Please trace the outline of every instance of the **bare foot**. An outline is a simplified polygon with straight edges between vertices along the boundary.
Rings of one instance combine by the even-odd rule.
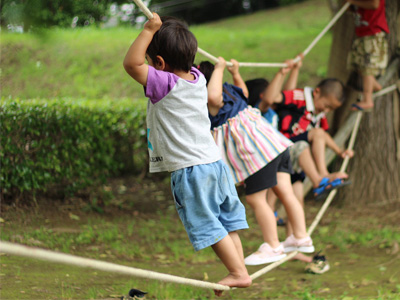
[[[329,182],[333,181],[334,180],[339,178],[344,179],[348,178],[348,174],[344,172],[334,172],[336,173],[331,173],[325,176],[329,178]]]
[[[247,275],[247,271],[245,274],[237,275],[230,274],[217,283],[231,287],[244,288],[248,287],[252,284],[252,280],[248,274]],[[215,295],[219,297],[220,296],[222,295],[223,291],[219,290],[214,290]]]
[[[367,103],[369,102],[360,101],[362,102],[357,102],[357,103],[352,105],[352,110],[355,111],[366,110],[370,110],[374,107],[374,103],[373,102]]]
[[[382,88],[381,84],[380,84],[375,80],[373,87],[373,91],[376,92],[381,90]]]

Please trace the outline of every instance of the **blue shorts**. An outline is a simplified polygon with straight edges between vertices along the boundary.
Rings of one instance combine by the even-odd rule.
[[[193,246],[196,251],[203,249],[216,243],[223,239],[230,232],[248,228],[244,206],[240,201],[234,184],[228,169],[224,162],[221,160],[210,164],[198,165],[186,168],[180,169],[171,173],[171,187],[178,213]]]

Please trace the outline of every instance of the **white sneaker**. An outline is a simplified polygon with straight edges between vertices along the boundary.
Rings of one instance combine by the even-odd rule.
[[[305,253],[313,253],[315,250],[312,240],[309,236],[305,238],[300,239],[296,239],[292,233],[283,243],[284,251],[286,253],[294,251],[297,251]]]
[[[274,249],[267,243],[263,243],[256,252],[252,254],[245,258],[245,265],[258,265],[275,262],[287,256],[284,253],[284,249],[282,245],[281,245]]]

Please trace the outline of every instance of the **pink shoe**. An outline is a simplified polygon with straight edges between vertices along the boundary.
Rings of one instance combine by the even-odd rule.
[[[281,244],[283,244],[284,250],[285,253],[295,251],[303,252],[304,253],[313,253],[315,250],[312,240],[309,236],[305,238],[300,239],[296,239],[293,234],[286,238],[286,240]]]
[[[248,265],[257,265],[269,263],[277,261],[287,256],[284,253],[284,249],[281,243],[277,248],[273,249],[268,243],[263,243],[256,252],[252,254],[245,258],[245,264]]]

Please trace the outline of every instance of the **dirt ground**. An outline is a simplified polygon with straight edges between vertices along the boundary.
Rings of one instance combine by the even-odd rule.
[[[287,262],[269,273],[255,280],[252,288],[235,290],[224,294],[223,299],[400,299],[400,230],[399,226],[400,202],[380,202],[368,205],[345,205],[339,208],[334,201],[313,235],[315,244],[328,258],[331,270],[323,275],[311,275],[304,272],[305,263],[297,261]],[[97,226],[96,221],[120,224],[132,219],[140,220],[144,227],[151,219],[157,223],[161,216],[171,209],[172,200],[167,179],[147,180],[138,181],[135,177],[110,180],[104,188],[115,196],[104,205],[100,202],[88,204],[88,200],[77,197],[65,200],[39,199],[36,205],[2,206],[0,225],[2,238],[14,242],[62,251],[58,245],[53,246],[46,236],[33,238],[27,233],[51,227],[51,234],[75,234],[80,232],[83,226]],[[144,299],[216,299],[209,290],[184,291],[173,284],[166,284],[155,281],[139,280],[104,272],[56,264],[9,255],[0,255],[0,299],[118,299],[133,286],[142,287],[150,293]],[[202,280],[216,281],[224,276],[225,271],[214,257],[202,262],[193,261],[189,258],[183,262],[162,258],[157,254],[148,253],[149,259],[136,259],[126,251],[105,250],[97,258],[135,267]],[[247,244],[251,240],[260,240],[260,233],[256,226],[252,212],[247,206],[250,228],[241,234],[245,253],[250,253],[257,243]],[[93,255],[89,247],[102,247],[101,243],[93,240],[93,245],[85,248],[73,245],[69,246],[71,254],[88,257]],[[322,202],[306,201],[306,213],[309,226],[321,206]],[[125,238],[123,231],[121,240],[129,244],[142,243],[134,238]],[[260,266],[248,268],[250,275],[258,270]],[[280,235],[284,234],[284,229],[279,227]],[[181,226],[175,217],[172,221]]]

